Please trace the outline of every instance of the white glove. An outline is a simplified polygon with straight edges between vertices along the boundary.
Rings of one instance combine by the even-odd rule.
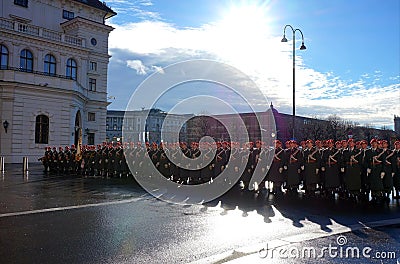
[[[325,171],[325,167],[321,167],[321,171],[325,172],[323,171]]]
[[[287,166],[286,165],[283,167],[285,171],[286,169],[287,171]]]
[[[394,177],[395,173],[392,173],[392,177]]]
[[[381,179],[383,179],[385,175],[385,172],[381,172]]]
[[[370,174],[371,173],[371,169],[369,167],[367,170],[367,174]]]
[[[345,169],[343,168],[341,168],[341,172],[344,173]]]
[[[305,165],[301,166],[301,170],[304,170],[304,166]]]
[[[283,168],[279,168],[279,173],[282,173],[283,172]]]
[[[319,173],[319,169],[317,167],[316,172],[317,175]]]
[[[298,171],[299,175],[301,172],[301,170],[299,168]]]

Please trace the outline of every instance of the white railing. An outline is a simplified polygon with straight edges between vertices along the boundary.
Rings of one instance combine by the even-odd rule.
[[[50,40],[61,42],[61,36],[62,34],[58,32],[49,30],[47,29],[43,29],[42,33],[42,37],[43,37]]]
[[[64,34],[59,32],[36,26],[4,18],[0,18],[0,28],[10,30],[17,31],[17,32],[34,36],[43,38],[49,40],[60,42],[75,46],[81,47],[85,47],[85,43],[83,38],[78,37]]]
[[[13,21],[8,20],[0,18],[0,28],[9,29],[7,30],[12,30],[14,29],[14,25]]]
[[[81,38],[67,35],[65,35],[64,40],[64,42],[72,45],[78,46],[82,46],[82,40]]]
[[[27,24],[19,23],[15,23],[14,28],[17,31],[31,35],[35,36],[39,36],[39,27]]]

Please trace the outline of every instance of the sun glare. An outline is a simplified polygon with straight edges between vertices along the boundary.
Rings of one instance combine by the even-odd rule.
[[[218,55],[235,63],[240,63],[242,64],[251,62],[251,58],[258,55],[261,49],[266,48],[262,46],[269,33],[269,25],[271,20],[268,14],[268,6],[265,4],[247,4],[233,5],[221,12],[221,18],[217,24],[217,39],[221,40],[218,44]]]

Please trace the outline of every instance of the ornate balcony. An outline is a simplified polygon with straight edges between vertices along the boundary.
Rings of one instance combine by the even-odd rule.
[[[86,47],[85,39],[78,37],[69,35],[59,32],[36,26],[4,18],[0,18],[0,29],[4,29],[8,30],[41,38],[58,42],[64,43],[70,45],[81,47]]]

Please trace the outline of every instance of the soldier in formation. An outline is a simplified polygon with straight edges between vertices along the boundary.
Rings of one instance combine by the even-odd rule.
[[[147,168],[156,168],[165,178],[180,184],[198,184],[210,182],[222,175],[224,181],[232,185],[237,184],[244,190],[253,189],[260,191],[265,190],[279,197],[284,193],[293,194],[304,191],[304,195],[312,197],[318,195],[332,198],[336,196],[357,201],[370,199],[374,202],[387,202],[392,192],[395,199],[399,199],[400,193],[400,141],[396,141],[392,150],[386,140],[372,139],[369,143],[364,140],[356,142],[353,138],[346,141],[320,140],[315,141],[308,139],[299,146],[295,140],[285,142],[285,149],[280,141],[276,139],[274,147],[270,147],[260,141],[243,143],[235,142],[200,143],[192,142],[189,146],[186,142],[151,144],[147,142],[143,145],[139,142],[132,142],[121,144],[104,143],[96,146],[82,146],[79,152],[74,145],[62,147],[46,147],[44,154],[40,159],[43,164],[46,173],[66,174],[88,176],[113,177],[144,177],[155,173]],[[256,186],[249,186],[252,177],[257,167],[265,176]]]

